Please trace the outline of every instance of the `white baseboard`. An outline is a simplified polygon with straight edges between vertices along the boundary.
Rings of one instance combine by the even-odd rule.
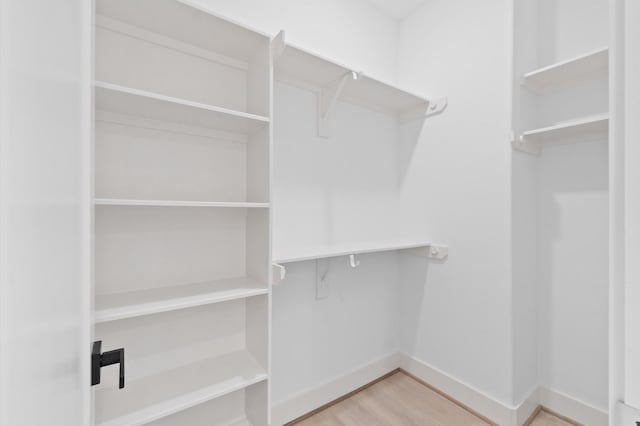
[[[515,416],[515,425],[519,426],[524,424],[533,414],[540,405],[540,399],[539,387],[530,392],[528,397],[522,402],[517,406]]]
[[[501,426],[521,426],[540,405],[587,426],[605,426],[609,423],[607,413],[597,408],[556,391],[543,387],[533,390],[523,402],[515,406],[508,405],[422,361],[403,353],[391,353],[364,366],[328,380],[318,385],[303,391],[282,401],[275,402],[272,408],[272,426],[280,426],[304,415],[357,389],[394,370],[400,368],[404,370],[479,414]]]
[[[487,395],[483,392],[417,359],[406,354],[402,353],[400,357],[401,362],[400,367],[409,373],[420,379],[481,415],[502,426],[514,426],[516,418],[516,408],[507,406],[501,402]]]
[[[540,387],[539,392],[539,404],[554,412],[567,417],[587,426],[608,426],[608,413],[602,410],[560,392],[544,387]]]
[[[376,360],[362,367],[350,371],[340,376],[330,379],[319,385],[301,392],[283,401],[275,402],[272,408],[272,426],[280,426],[341,397],[346,394],[355,390],[398,368],[400,363],[398,353],[393,353]]]

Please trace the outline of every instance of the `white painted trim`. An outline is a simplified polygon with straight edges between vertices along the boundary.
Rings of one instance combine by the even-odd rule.
[[[606,426],[608,422],[608,414],[604,411],[569,396],[545,387],[540,387],[532,390],[527,398],[517,405],[506,404],[478,389],[418,359],[399,351],[380,358],[364,366],[328,380],[319,385],[300,392],[284,400],[275,402],[272,407],[272,426],[280,426],[314,410],[396,369],[400,368],[474,411],[501,426],[520,426],[531,416],[538,406],[543,406],[554,412],[589,426]]]
[[[544,386],[539,388],[539,404],[560,415],[565,416],[578,422],[590,426],[608,426],[608,413],[591,405],[562,393]]]
[[[514,425],[516,417],[517,408],[509,406],[497,400],[476,388],[457,379],[436,368],[431,366],[424,362],[406,354],[402,353],[400,356],[400,367],[409,373],[424,381],[430,385],[483,416],[501,425],[508,426]]]
[[[522,425],[527,420],[528,420],[540,405],[539,398],[540,393],[539,388],[537,388],[530,392],[529,396],[517,406],[515,416],[515,425]]]
[[[340,376],[334,377],[316,386],[298,393],[285,400],[274,402],[272,406],[272,426],[278,426],[293,420],[346,394],[398,368],[400,363],[398,353],[391,353],[369,363],[362,367],[350,371]]]

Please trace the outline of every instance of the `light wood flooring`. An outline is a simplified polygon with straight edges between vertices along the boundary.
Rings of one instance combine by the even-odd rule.
[[[476,415],[413,378],[402,372],[397,372],[384,379],[315,414],[292,423],[299,426],[484,426],[493,424]],[[575,426],[565,421],[545,411],[540,411],[529,426]]]

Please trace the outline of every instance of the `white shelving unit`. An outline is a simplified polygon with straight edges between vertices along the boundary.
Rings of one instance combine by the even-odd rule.
[[[548,90],[559,85],[569,83],[577,79],[594,78],[605,78],[608,74],[608,67],[609,49],[604,47],[573,58],[531,71],[525,74],[523,78],[523,82],[526,86],[539,91]]]
[[[518,92],[516,109],[518,116],[515,125],[520,128],[512,143],[514,149],[538,155],[545,144],[568,143],[596,140],[606,140],[609,122],[607,93],[608,78],[609,48],[604,47],[543,67],[524,73],[522,77],[522,86]],[[574,117],[556,122],[548,123],[549,116],[559,112],[563,114],[573,109],[579,111]],[[543,110],[551,106],[555,108],[551,114]],[[546,119],[540,120],[541,114]],[[591,113],[585,114],[585,109]]]
[[[272,70],[270,37],[216,16],[185,0],[96,0],[95,41],[95,282],[94,333],[105,351],[124,347],[126,363],[126,387],[119,390],[112,370],[105,370],[95,393],[95,423],[100,426],[208,424],[241,424],[264,426],[269,424],[270,267],[270,227]]]

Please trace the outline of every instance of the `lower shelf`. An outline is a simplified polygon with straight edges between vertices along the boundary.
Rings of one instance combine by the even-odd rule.
[[[551,126],[530,130],[523,132],[518,141],[514,141],[514,148],[528,152],[539,153],[541,148],[542,144],[553,142],[564,143],[568,143],[590,140],[590,137],[602,135],[607,133],[609,125],[609,117],[607,113],[576,120],[569,121]]]
[[[96,426],[139,426],[168,416],[266,380],[267,374],[254,358],[246,351],[239,351],[165,371],[160,374],[142,378],[126,383],[124,390],[113,386],[96,390]]]
[[[251,279],[242,277],[208,282],[137,291],[96,296],[96,304],[95,323],[99,323],[118,320],[157,313],[250,297],[269,293],[266,285]]]

